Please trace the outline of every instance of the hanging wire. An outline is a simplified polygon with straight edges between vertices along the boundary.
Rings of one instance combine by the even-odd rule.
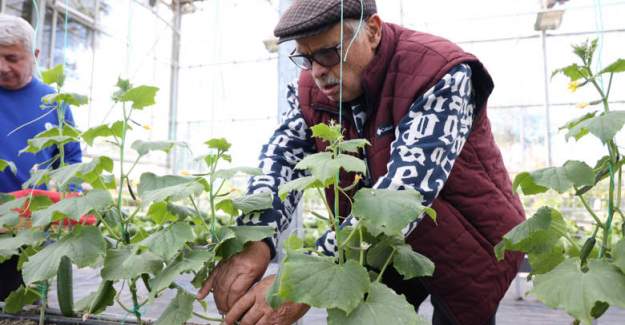
[[[34,27],[34,31],[33,40],[37,40],[38,30],[39,32],[40,27],[41,17],[39,8],[36,0],[32,0],[32,2],[37,19]],[[40,67],[39,62],[36,58],[35,60],[35,73],[37,78],[41,78],[41,71]],[[35,55],[36,47],[34,43],[32,47],[32,52],[33,56]]]
[[[66,58],[68,39],[68,31],[69,11],[69,0],[65,0],[65,7],[64,28],[64,35],[63,56],[63,66],[65,72],[66,62]]]

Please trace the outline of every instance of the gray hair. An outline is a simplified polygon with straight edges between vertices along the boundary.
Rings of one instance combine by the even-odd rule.
[[[362,22],[358,19],[345,19],[343,25],[344,23],[344,28],[349,34],[345,36],[348,36],[350,41],[355,36],[356,36],[356,40],[359,40],[365,33],[365,31],[367,27],[367,23],[366,18],[363,18]],[[358,33],[357,35],[355,34]]]
[[[6,14],[0,14],[0,45],[7,46],[14,45],[18,43],[22,44],[26,50],[32,52],[34,48],[33,43],[34,30],[28,22],[20,17],[18,17]]]

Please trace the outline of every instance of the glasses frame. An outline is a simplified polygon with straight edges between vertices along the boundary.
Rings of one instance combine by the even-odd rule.
[[[324,67],[329,68],[333,67],[340,63],[341,59],[341,55],[340,51],[343,45],[339,42],[336,46],[327,48],[323,48],[316,51],[310,54],[306,54],[298,53],[296,49],[294,49],[289,56],[289,59],[298,67],[303,70],[312,70],[313,61]],[[329,51],[335,55],[336,59],[336,63],[330,64],[331,65],[325,64],[319,60],[319,55],[323,52],[327,52],[325,51]],[[304,64],[299,64],[296,60],[297,58],[301,58],[305,59],[308,64],[308,67]]]

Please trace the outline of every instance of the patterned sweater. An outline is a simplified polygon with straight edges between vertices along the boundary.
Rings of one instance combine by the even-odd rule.
[[[391,146],[390,159],[387,166],[388,172],[374,182],[373,189],[398,189],[413,188],[420,192],[423,197],[423,206],[430,206],[443,187],[452,169],[453,165],[468,137],[472,126],[474,104],[470,67],[464,63],[453,68],[429,90],[413,102],[408,113],[395,128],[395,139]],[[278,234],[287,229],[301,197],[303,193],[291,192],[284,201],[280,200],[277,194],[280,185],[305,175],[305,171],[295,170],[294,166],[307,155],[316,152],[309,127],[301,116],[297,92],[297,85],[292,84],[288,86],[287,98],[290,108],[281,124],[274,133],[269,142],[262,147],[259,166],[264,175],[251,178],[248,185],[248,194],[270,192],[274,194],[273,209],[253,213],[239,217],[237,221],[239,225],[262,225],[275,227],[276,232],[274,237],[266,241],[270,246],[273,257],[277,244]],[[317,242],[318,250],[325,255],[334,255],[336,247],[334,231],[327,231]],[[356,128],[360,137],[364,137],[363,130],[367,119],[366,110],[360,102],[353,102],[352,109]],[[403,230],[406,237],[416,228],[422,216]],[[355,225],[355,219],[349,216],[343,224]]]

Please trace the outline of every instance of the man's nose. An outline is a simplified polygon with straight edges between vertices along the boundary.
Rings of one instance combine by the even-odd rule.
[[[330,68],[325,67],[322,65],[314,61],[312,63],[312,73],[313,77],[319,78],[323,77],[329,73],[330,69]]]

